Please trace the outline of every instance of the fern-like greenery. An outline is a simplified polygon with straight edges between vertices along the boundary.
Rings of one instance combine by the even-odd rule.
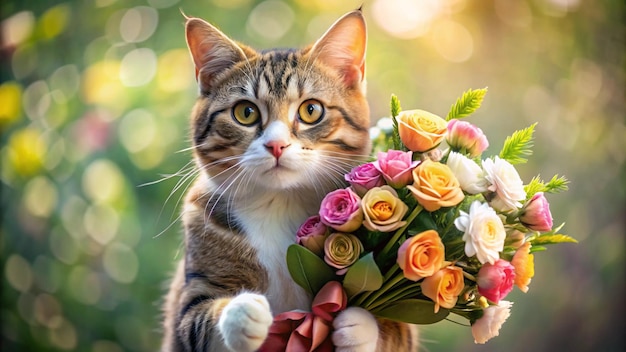
[[[568,190],[568,186],[569,182],[565,176],[554,175],[551,180],[546,183],[541,180],[539,176],[535,176],[530,182],[530,183],[524,186],[525,191],[527,195],[527,200],[531,199],[535,194],[539,192],[552,193],[558,193],[563,192]]]
[[[534,129],[537,123],[535,123],[525,129],[516,131],[510,136],[506,138],[502,149],[499,155],[501,158],[506,160],[512,164],[519,164],[527,162],[526,157],[532,155],[532,148],[534,144],[533,137]]]
[[[402,111],[399,99],[396,95],[391,95],[391,101],[390,105],[391,109],[391,116],[393,123],[393,133],[392,137],[393,141],[393,148],[396,150],[404,150],[403,145],[399,137],[398,127],[398,123],[396,118],[400,113]]]
[[[463,95],[452,105],[448,114],[445,121],[448,121],[455,119],[462,118],[470,115],[480,107],[483,100],[487,92],[487,87],[482,89],[477,89],[473,90],[471,89],[463,93]]]

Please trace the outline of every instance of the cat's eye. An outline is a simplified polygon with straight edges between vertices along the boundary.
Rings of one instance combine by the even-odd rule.
[[[260,112],[256,105],[251,102],[247,101],[241,101],[236,104],[233,108],[232,113],[233,118],[238,122],[243,125],[251,125],[255,123],[259,120],[260,116]]]
[[[320,121],[324,115],[324,108],[322,104],[318,100],[310,99],[303,102],[300,106],[298,110],[299,119],[305,123],[310,124],[314,124]]]

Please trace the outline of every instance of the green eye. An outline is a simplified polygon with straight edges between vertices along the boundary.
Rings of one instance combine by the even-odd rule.
[[[259,110],[256,105],[248,101],[241,101],[236,104],[233,108],[232,113],[233,118],[238,122],[243,125],[251,125],[255,123],[259,120],[260,116]]]
[[[314,124],[320,121],[324,115],[324,109],[323,105],[319,101],[312,99],[307,100],[301,104],[298,110],[298,114],[301,121],[308,124]]]

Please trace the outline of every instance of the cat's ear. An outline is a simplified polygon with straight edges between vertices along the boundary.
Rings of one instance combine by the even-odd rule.
[[[345,15],[334,23],[330,28],[313,46],[311,50],[313,57],[339,72],[343,79],[343,81],[348,87],[359,86],[364,82],[365,58],[367,36],[365,20],[361,10],[356,10]]]
[[[214,26],[203,20],[198,18],[187,18],[185,27],[187,44],[195,65],[196,73],[196,78],[200,87],[201,91],[209,91],[216,78],[222,73],[239,62],[246,59],[246,55],[243,49],[235,42],[229,38]]]

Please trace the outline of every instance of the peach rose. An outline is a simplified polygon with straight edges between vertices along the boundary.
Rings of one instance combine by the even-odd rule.
[[[397,116],[398,126],[398,132],[401,140],[408,149],[415,152],[425,152],[438,146],[446,136],[447,128],[447,122],[439,116],[423,110],[410,110],[403,111]]]
[[[413,171],[414,182],[412,186],[407,186],[420,205],[430,212],[436,211],[442,207],[448,207],[457,205],[464,199],[464,195],[459,183],[449,167],[447,165],[427,159],[417,166]]]
[[[445,250],[444,246],[438,234],[435,230],[427,230],[416,235],[406,240],[401,246],[398,251],[397,262],[399,266],[404,272],[404,276],[408,279],[413,281],[417,281],[425,277],[431,276],[443,266]]]
[[[369,190],[364,196],[361,201],[361,206],[363,211],[364,217],[363,225],[369,230],[374,231],[388,232],[393,231],[407,224],[402,220],[408,210],[408,206],[399,199],[397,193],[392,187],[386,185],[379,187],[375,187]]]
[[[454,307],[458,299],[458,297],[464,289],[464,283],[463,272],[461,268],[454,266],[448,266],[438,271],[433,275],[424,279],[421,285],[422,291],[423,294],[431,299],[435,302],[435,307],[434,312],[437,313],[440,307],[450,309]]]

